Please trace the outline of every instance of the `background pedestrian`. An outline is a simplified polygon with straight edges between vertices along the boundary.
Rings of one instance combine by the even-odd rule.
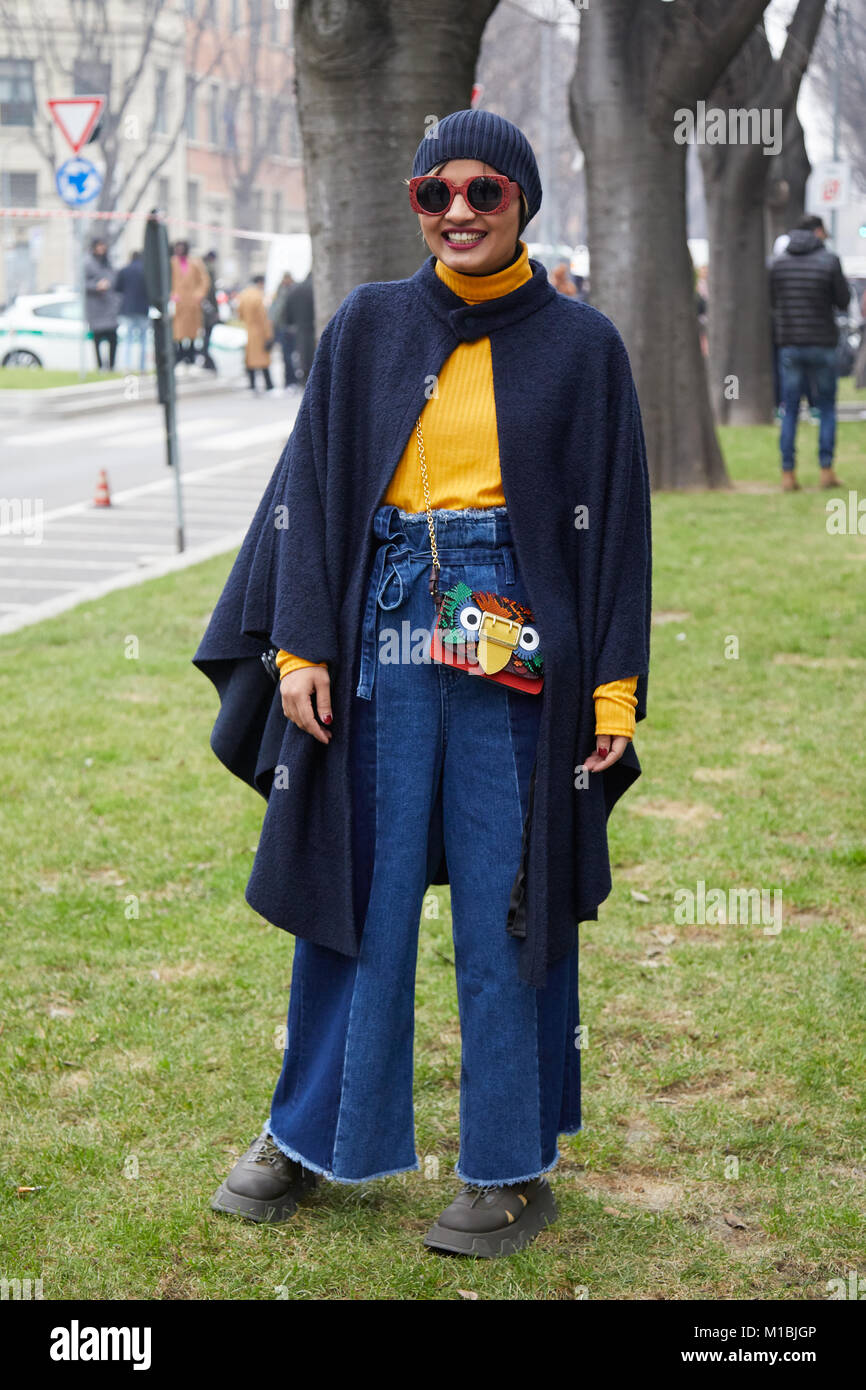
[[[180,240],[175,245],[171,261],[171,297],[175,307],[173,322],[173,335],[177,362],[185,361],[193,366],[195,359],[195,341],[202,332],[202,302],[209,288],[209,278],[204,265],[200,259],[190,255],[188,242]]]
[[[107,370],[114,370],[117,348],[118,308],[118,298],[113,286],[114,277],[108,254],[108,245],[102,237],[95,237],[91,244],[91,249],[85,260],[84,271],[85,293],[85,314],[93,338],[98,370],[106,370],[100,345],[105,342],[108,348],[108,359]]]
[[[114,283],[115,290],[119,295],[119,319],[124,328],[124,340],[123,361],[126,369],[133,369],[133,344],[138,346],[139,372],[145,372],[148,330],[149,326],[149,302],[141,252],[137,250],[132,252],[129,262],[118,271]]]
[[[270,354],[273,343],[273,330],[264,302],[264,275],[255,275],[246,289],[240,294],[237,314],[247,331],[247,342],[245,359],[251,390],[256,390],[256,371],[261,370],[266,391],[273,390],[273,384],[270,374]]]

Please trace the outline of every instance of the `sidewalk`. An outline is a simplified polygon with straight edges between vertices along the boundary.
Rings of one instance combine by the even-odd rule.
[[[0,421],[36,415],[40,416],[73,417],[98,411],[115,409],[120,405],[151,404],[157,400],[156,375],[138,375],[130,373],[128,377],[78,385],[28,390],[0,389]],[[244,377],[215,377],[212,372],[197,368],[194,375],[176,377],[177,399],[228,393],[248,386]]]
[[[87,502],[60,508],[41,517],[45,534],[37,538],[15,535],[0,538],[0,634],[11,633],[118,589],[133,586],[233,549],[240,544],[274,467],[271,453],[250,459],[233,459],[188,472],[183,476],[186,550],[178,552],[175,547],[175,486],[173,476],[116,493],[109,508],[99,511]]]
[[[96,598],[233,549],[240,543],[292,430],[302,392],[268,398],[230,388],[203,400],[187,400],[178,421],[186,550],[177,553],[175,475],[165,464],[163,411],[155,402],[128,415],[127,404],[71,421],[56,417],[10,422],[4,431],[3,493],[0,503],[0,633],[10,633]],[[93,506],[94,483],[104,471],[109,478],[111,506]]]

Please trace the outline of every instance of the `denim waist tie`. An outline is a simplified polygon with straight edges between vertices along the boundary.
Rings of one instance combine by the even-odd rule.
[[[356,696],[369,700],[372,696],[377,659],[378,610],[389,611],[400,607],[408,593],[409,585],[423,573],[427,576],[433,562],[426,513],[406,513],[392,504],[377,508],[373,520],[373,533],[382,541],[375,550],[363,615],[360,670]],[[504,566],[505,583],[514,583],[515,569],[510,528],[505,507],[453,510],[433,509],[439,558],[443,570],[463,564],[499,563]],[[435,612],[431,599],[430,628],[434,624]]]

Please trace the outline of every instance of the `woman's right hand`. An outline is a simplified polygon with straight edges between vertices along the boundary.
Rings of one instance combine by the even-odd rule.
[[[309,666],[297,669],[285,675],[279,683],[284,714],[299,728],[309,733],[319,741],[327,744],[331,741],[332,730],[323,728],[317,721],[313,710],[312,697],[315,692],[318,715],[327,724],[332,718],[330,679],[327,669],[323,666]]]

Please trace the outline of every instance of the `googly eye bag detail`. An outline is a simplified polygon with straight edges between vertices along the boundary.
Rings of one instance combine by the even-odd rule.
[[[464,582],[459,582],[443,593],[438,616],[431,633],[430,657],[434,660],[529,693],[539,693],[543,685],[543,657],[538,630],[534,625],[532,611],[511,598],[486,591],[473,591]]]

